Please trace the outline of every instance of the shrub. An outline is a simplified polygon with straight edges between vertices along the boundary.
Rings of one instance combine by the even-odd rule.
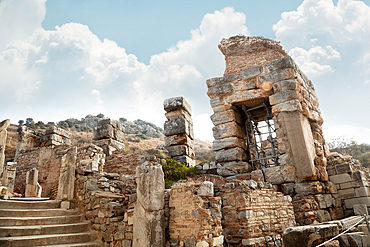
[[[134,136],[141,138],[139,139],[143,139],[144,140],[149,138],[145,135],[139,132],[141,134],[137,134]]]
[[[192,167],[187,167],[185,163],[184,162],[180,162],[174,159],[170,158],[164,158],[166,162],[165,163],[162,167],[164,174],[164,176],[166,188],[170,187],[172,184],[180,180],[181,180],[201,174],[200,170],[198,170],[196,166]]]

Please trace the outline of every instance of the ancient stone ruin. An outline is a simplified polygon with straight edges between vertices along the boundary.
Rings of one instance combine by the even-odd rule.
[[[93,138],[95,141],[95,145],[102,147],[106,155],[111,155],[113,151],[117,150],[121,150],[125,148],[124,142],[125,140],[124,133],[125,129],[119,121],[110,119],[108,118],[98,120],[96,131],[95,129]]]
[[[1,175],[3,171],[3,167],[5,160],[5,147],[7,136],[7,128],[10,124],[10,119],[3,120],[5,121],[0,122],[0,175]]]
[[[193,123],[191,116],[192,113],[191,108],[187,101],[182,97],[176,97],[174,98],[166,99],[164,102],[164,109],[166,112],[165,117],[166,115],[167,120],[164,125],[165,143],[165,147],[169,152],[170,156],[178,161],[186,163],[187,166],[195,166],[194,140]]]
[[[147,150],[125,150],[124,128],[118,121],[110,119],[100,119],[94,134],[95,144],[79,147],[69,146],[71,135],[55,127],[48,129],[44,133],[35,131],[23,126],[18,128],[19,140],[15,162],[8,162],[4,169],[0,194],[5,200],[12,191],[33,197],[27,200],[35,200],[35,196],[47,196],[55,200],[24,202],[0,200],[0,224],[4,231],[0,231],[0,245],[14,244],[32,246],[67,245],[141,247],[147,246],[176,247],[286,246],[369,246],[370,238],[367,214],[370,206],[370,173],[352,158],[328,151],[321,127],[323,121],[313,85],[278,42],[260,37],[248,37],[239,35],[222,40],[219,47],[226,60],[225,76],[207,80],[208,94],[214,113],[211,117],[214,137],[213,149],[216,153],[215,161],[195,164],[194,149],[194,137],[190,106],[183,97],[176,97],[165,100],[164,107],[167,120],[164,125],[165,146]],[[199,175],[166,186],[162,167],[168,163],[168,156],[198,170]],[[10,124],[7,120],[0,123],[0,160],[3,168],[6,127]],[[55,222],[56,226],[50,226],[50,222]],[[42,230],[29,232],[33,228]]]

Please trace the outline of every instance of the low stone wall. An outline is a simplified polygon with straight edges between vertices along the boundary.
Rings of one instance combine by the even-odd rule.
[[[91,221],[92,227],[97,233],[97,238],[102,240],[104,244],[103,246],[114,246],[131,247],[133,235],[133,221],[134,205],[136,201],[136,189],[133,188],[118,180],[118,174],[99,172],[85,172],[76,176],[76,186],[77,190],[76,194],[77,202],[77,207],[84,212],[87,220]]]
[[[194,184],[195,183],[180,183],[172,186],[169,201],[170,214],[169,225],[169,234],[171,246],[200,246],[223,246],[223,241],[221,221],[222,216],[221,211],[221,197],[214,197],[213,182],[206,182]]]
[[[118,150],[113,152],[109,157],[108,155],[105,164],[104,171],[112,173],[116,173],[120,175],[120,180],[131,184],[135,186],[134,179],[135,174],[136,170],[136,167],[142,163],[143,158],[148,157],[146,156],[152,155],[156,156],[160,155],[164,157],[168,156],[168,152],[164,150],[152,149],[148,149],[150,150],[130,151]]]

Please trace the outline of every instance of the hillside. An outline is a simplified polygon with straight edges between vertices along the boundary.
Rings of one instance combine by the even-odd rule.
[[[136,120],[133,122],[125,122],[131,125],[130,130],[137,130],[136,134],[129,132],[125,133],[127,150],[141,150],[152,149],[156,148],[158,144],[164,144],[164,140],[163,133],[161,137],[151,137],[142,134],[145,133],[149,135],[154,132],[147,132],[146,129],[151,129],[146,127],[141,126],[142,132],[138,131],[140,126],[134,123],[135,122],[141,122]],[[198,161],[202,161],[214,159],[214,153],[211,149],[212,147],[212,143],[208,141],[204,141],[197,139],[194,141],[196,158]],[[92,130],[85,132],[86,131],[77,130],[74,128],[67,128],[65,129],[72,133],[72,145],[79,146],[83,146],[88,144],[93,143],[93,134]],[[5,153],[7,159],[12,159],[15,155],[16,148],[18,140],[17,131],[16,131],[18,126],[13,124],[8,127],[8,134]],[[36,129],[44,132],[44,129],[38,128]],[[26,144],[26,148],[30,147]],[[154,129],[156,128],[150,127]]]

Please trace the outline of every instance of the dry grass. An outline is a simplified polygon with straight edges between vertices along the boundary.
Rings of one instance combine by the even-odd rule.
[[[160,144],[164,144],[164,139],[158,138],[150,138],[143,140],[137,137],[131,135],[127,135],[126,138],[126,145],[128,150],[141,150],[154,149]],[[5,152],[6,158],[10,160],[10,159],[14,158],[18,140],[17,132],[16,132],[18,125],[11,125],[7,129],[8,133]],[[204,141],[197,139],[194,142],[194,147],[197,161],[202,161],[209,160],[209,155],[212,147],[212,143],[208,141]],[[93,132],[83,132],[67,130],[72,133],[72,145],[77,146],[82,146],[87,145],[93,143]]]

